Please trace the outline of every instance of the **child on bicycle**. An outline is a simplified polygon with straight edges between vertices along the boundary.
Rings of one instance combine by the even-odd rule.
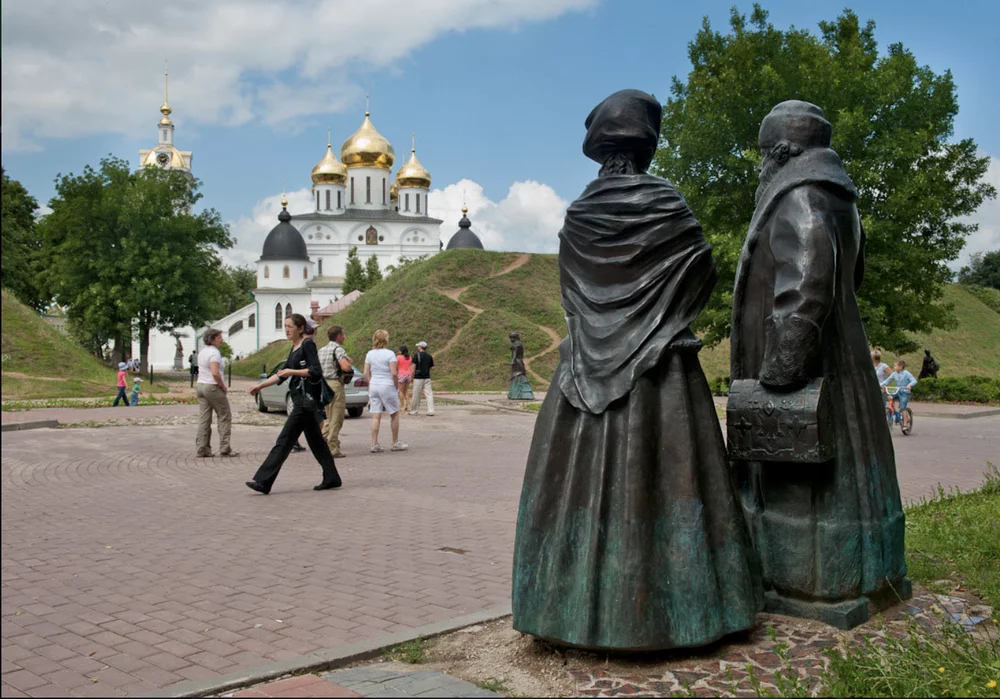
[[[899,359],[895,363],[895,370],[879,383],[884,392],[887,385],[894,382],[898,390],[896,394],[899,400],[899,413],[902,413],[907,407],[912,387],[917,384],[917,380],[906,368],[905,360]]]

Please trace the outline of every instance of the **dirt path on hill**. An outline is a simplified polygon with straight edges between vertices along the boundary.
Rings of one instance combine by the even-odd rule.
[[[538,325],[538,327],[548,335],[552,341],[548,347],[532,356],[525,358],[525,367],[528,373],[536,380],[547,385],[551,382],[542,377],[534,371],[530,364],[534,360],[544,355],[553,350],[557,349],[562,339],[558,333],[553,329],[546,326]]]
[[[465,328],[477,318],[485,310],[465,303],[460,300],[461,295],[472,285],[464,287],[452,289],[435,288],[437,292],[460,304],[474,314],[467,323],[458,329],[439,352],[444,353],[453,346]],[[489,279],[507,274],[523,266],[529,262],[532,256],[530,253],[521,253],[516,260],[505,268],[488,276]],[[553,330],[544,326],[538,326],[553,339],[553,343],[543,354],[559,344],[560,339],[557,333]],[[545,384],[549,383],[527,366],[529,360],[525,360],[527,371],[537,380]]]

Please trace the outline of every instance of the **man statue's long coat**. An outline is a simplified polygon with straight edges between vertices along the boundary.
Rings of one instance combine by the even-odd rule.
[[[835,416],[836,458],[823,464],[735,462],[734,466],[752,538],[761,559],[765,587],[787,597],[831,602],[873,595],[904,578],[904,524],[892,445],[856,297],[864,273],[864,239],[856,204],[857,193],[834,151],[817,147],[787,161],[761,194],[740,260],[734,297],[731,379],[756,378],[771,386],[795,386],[812,377],[826,377]]]

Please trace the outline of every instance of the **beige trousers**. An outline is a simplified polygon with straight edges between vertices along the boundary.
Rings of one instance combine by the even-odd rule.
[[[230,441],[232,418],[231,409],[226,393],[218,386],[214,384],[199,384],[195,387],[200,409],[196,441],[196,449],[199,454],[211,454],[211,428],[213,411],[218,417],[218,428],[220,436],[220,452],[225,454],[231,451]]]
[[[434,402],[432,386],[432,379],[413,379],[413,397],[411,405],[411,412],[415,413],[419,410],[422,394],[426,397],[428,414],[434,414]]]
[[[346,410],[346,400],[345,385],[338,379],[328,382],[333,393],[333,399],[325,408],[326,417],[324,438],[325,437],[331,453],[335,455],[340,453],[340,446],[339,435],[344,422]]]

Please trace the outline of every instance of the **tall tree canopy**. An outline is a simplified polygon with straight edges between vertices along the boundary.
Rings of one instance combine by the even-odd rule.
[[[218,311],[218,298],[228,279],[216,251],[233,245],[227,227],[213,208],[193,213],[193,206],[200,200],[199,183],[180,173],[152,168],[131,172],[128,162],[110,156],[102,160],[98,171],[88,166],[81,175],[57,176],[56,195],[49,204],[53,210],[40,224],[47,277],[54,297],[69,309],[69,315],[82,334],[115,339],[118,357],[135,329],[139,336],[141,364],[146,365],[150,330],[205,323]]]
[[[220,318],[238,310],[253,302],[254,298],[252,292],[256,287],[256,271],[250,266],[230,266],[226,265],[223,270],[223,275],[220,279],[220,288],[217,306],[218,310],[212,316],[216,318]]]
[[[983,253],[973,253],[970,257],[969,265],[963,267],[959,273],[959,281],[964,284],[968,284],[982,286],[1000,290],[1000,250]]]
[[[2,286],[12,292],[23,303],[41,312],[49,303],[37,282],[37,256],[41,246],[35,227],[35,214],[37,202],[20,182],[11,179],[0,169],[2,180],[2,246]]]
[[[355,290],[364,291],[367,289],[367,279],[364,267],[358,257],[357,251],[357,247],[351,247],[348,252],[346,264],[344,282],[342,286],[342,294],[345,295]]]
[[[736,262],[752,215],[760,156],[757,143],[759,124],[774,105],[788,99],[801,99],[821,106],[833,127],[833,148],[838,152],[861,195],[858,204],[867,238],[865,281],[858,298],[870,342],[892,351],[907,351],[915,346],[906,333],[951,325],[951,308],[938,302],[951,275],[945,263],[957,257],[974,225],[956,219],[974,212],[983,201],[997,194],[983,179],[989,158],[979,157],[972,138],[949,143],[959,105],[952,73],[935,74],[900,44],[889,45],[886,55],[879,56],[872,20],[861,27],[857,16],[848,9],[833,22],[820,22],[820,36],[794,28],[782,32],[767,21],[768,14],[756,3],[748,20],[733,7],[728,35],[713,31],[707,19],[688,48],[693,68],[685,83],[675,77],[665,108],[661,142],[652,170],[678,186],[703,226],[719,266],[719,282],[712,300],[697,323],[709,343],[729,335]]]
[[[377,256],[373,254],[368,259],[365,266],[365,275],[366,283],[363,290],[367,291],[383,279],[383,276],[379,266]]]

